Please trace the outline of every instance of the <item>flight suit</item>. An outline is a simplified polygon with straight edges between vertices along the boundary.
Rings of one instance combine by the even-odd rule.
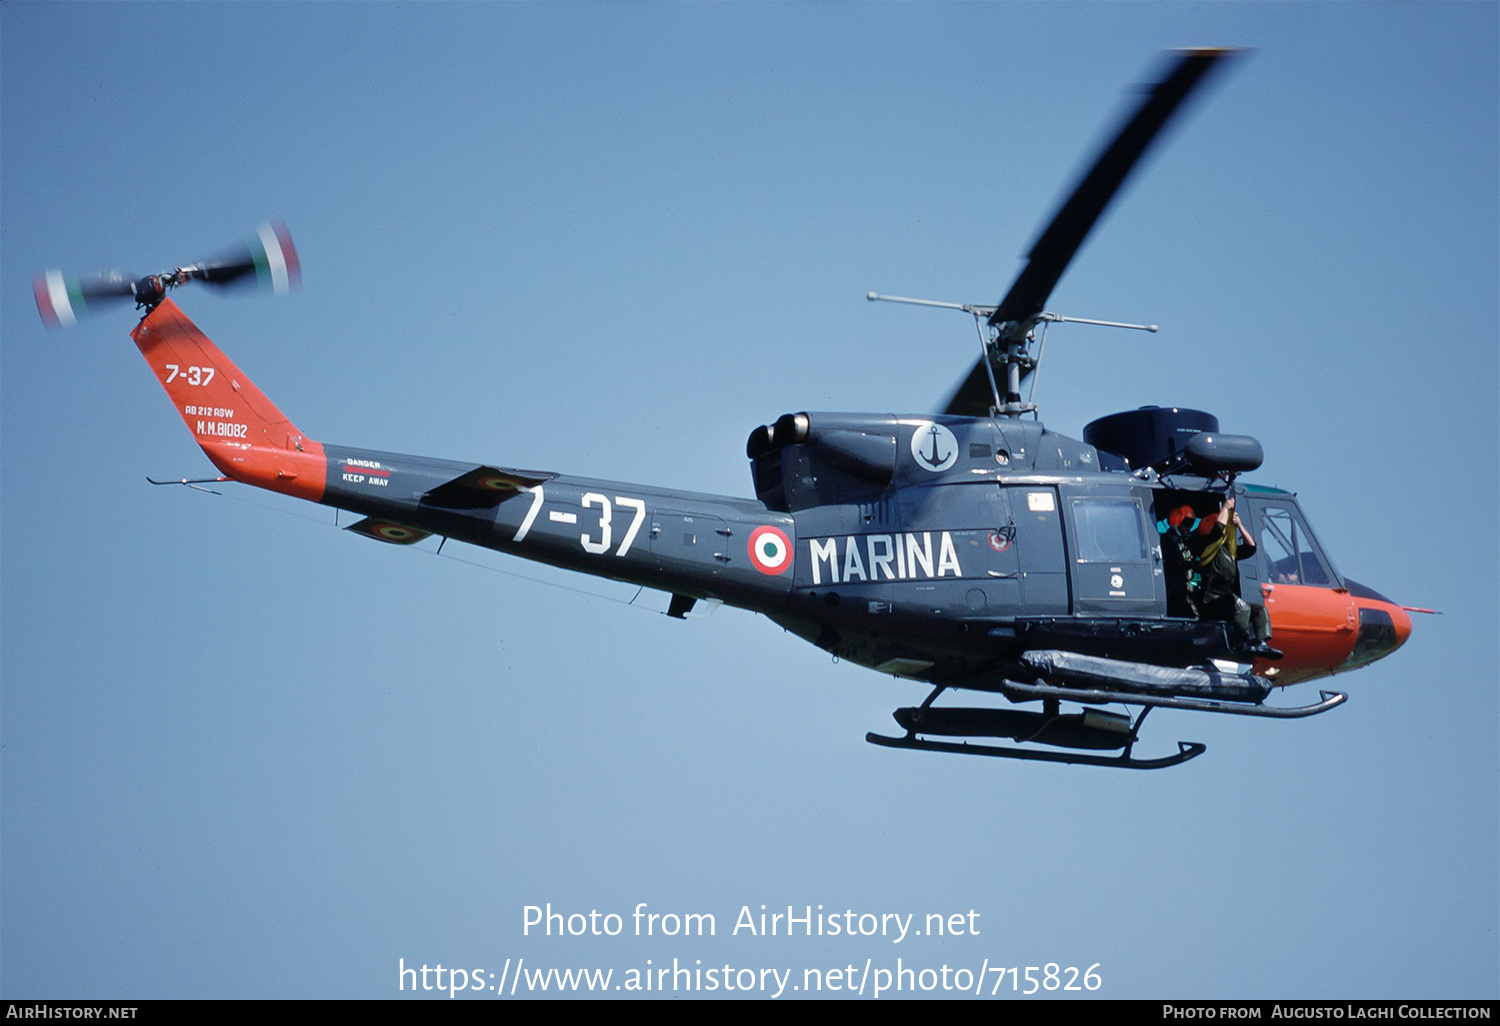
[[[1203,587],[1199,608],[1203,617],[1233,623],[1244,642],[1265,642],[1271,635],[1270,621],[1263,604],[1246,602],[1240,595],[1238,561],[1253,557],[1258,549],[1252,541],[1239,545],[1239,533],[1232,522],[1224,525],[1210,520],[1211,527],[1207,534],[1195,534],[1193,561],[1202,577]]]
[[[1168,525],[1160,537],[1167,594],[1168,616],[1201,618],[1200,603],[1201,596],[1199,575],[1189,538],[1178,529]]]

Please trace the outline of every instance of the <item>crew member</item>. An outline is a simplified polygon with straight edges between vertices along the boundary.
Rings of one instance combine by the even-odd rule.
[[[1196,518],[1192,506],[1184,505],[1169,511],[1164,521],[1159,523],[1169,617],[1200,618],[1201,578],[1197,570],[1190,540]]]
[[[1199,608],[1204,618],[1221,620],[1234,626],[1241,654],[1269,659],[1280,659],[1283,653],[1268,643],[1271,633],[1269,618],[1263,604],[1248,602],[1241,597],[1238,561],[1255,556],[1256,544],[1235,510],[1235,497],[1231,494],[1216,515],[1201,521],[1193,543],[1193,563],[1202,577],[1202,589]]]

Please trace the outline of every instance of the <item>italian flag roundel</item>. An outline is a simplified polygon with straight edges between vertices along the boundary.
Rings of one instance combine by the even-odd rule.
[[[761,572],[770,575],[780,575],[792,565],[792,547],[787,535],[779,529],[769,526],[762,526],[752,531],[749,541],[749,553],[752,564]]]

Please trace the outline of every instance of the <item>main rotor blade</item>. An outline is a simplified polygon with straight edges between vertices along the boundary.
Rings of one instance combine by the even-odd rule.
[[[1180,52],[1137,110],[1093,164],[1031,248],[1026,265],[988,322],[994,326],[1004,322],[1023,323],[1042,311],[1048,297],[1082,243],[1143,154],[1186,99],[1196,89],[1214,66],[1237,51],[1231,48],[1200,48]]]
[[[1202,48],[1179,52],[1130,119],[1125,122],[1110,144],[1104,149],[1030,249],[1025,266],[989,319],[991,326],[1009,325],[1003,329],[1008,338],[1018,339],[1031,329],[1055,286],[1087,236],[1147,149],[1183,104],[1216,65],[1239,51],[1232,48]],[[976,361],[940,409],[946,414],[986,417],[993,402],[989,376],[982,359]],[[1003,388],[1003,364],[994,369]],[[1022,387],[1034,371],[1028,370],[1022,377]]]

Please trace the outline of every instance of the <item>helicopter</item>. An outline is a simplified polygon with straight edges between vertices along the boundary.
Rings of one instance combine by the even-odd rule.
[[[267,224],[241,248],[219,258],[136,279],[117,272],[78,277],[50,269],[33,279],[37,307],[48,327],[65,327],[96,307],[124,299],[145,312],[130,335],[219,476],[151,484],[243,483],[356,514],[347,531],[394,546],[455,540],[567,569],[671,593],[667,615],[680,619],[727,604],[756,612],[840,659],[931,687],[921,704],[894,710],[899,735],[868,733],[865,740],[884,747],[1130,769],[1160,769],[1196,758],[1207,746],[1180,740],[1175,754],[1136,756],[1144,719],[1155,708],[1286,719],[1322,714],[1347,700],[1347,693],[1324,690],[1308,705],[1269,704],[1276,690],[1369,665],[1405,644],[1414,611],[1339,573],[1318,542],[1293,492],[1239,481],[1264,462],[1255,438],[1223,433],[1212,413],[1178,407],[1144,407],[1096,418],[1076,440],[1047,429],[1023,391],[1034,378],[1050,323],[1072,322],[1155,331],[1156,327],[1061,316],[1046,309],[1047,299],[1081,245],[1141,158],[1179,110],[1237,50],[1205,47],[1175,53],[1038,237],[1008,293],[993,307],[871,294],[867,298],[954,309],[975,317],[982,353],[936,414],[796,412],[754,428],[746,443],[755,499],[326,444],[306,436],[186,315],[167,293],[192,281],[223,287],[255,282],[285,293],[300,283],[300,261],[285,225]],[[1193,599],[1209,568],[1202,537],[1230,554],[1233,616],[1205,609]],[[935,705],[949,689],[984,693],[1025,708]],[[1183,525],[1188,564],[1172,560]],[[1262,615],[1260,630],[1246,630],[1246,610]]]

